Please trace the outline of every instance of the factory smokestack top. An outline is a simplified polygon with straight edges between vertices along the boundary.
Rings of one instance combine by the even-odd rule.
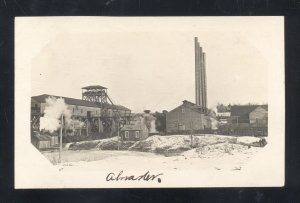
[[[206,77],[206,67],[205,54],[202,47],[200,45],[196,36],[195,38],[195,101],[198,106],[205,112],[207,111],[207,96]]]

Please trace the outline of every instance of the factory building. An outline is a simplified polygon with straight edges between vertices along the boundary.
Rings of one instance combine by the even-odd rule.
[[[130,122],[131,110],[123,106],[113,104],[107,93],[107,88],[97,85],[95,86],[88,86],[82,88],[82,99],[78,99],[66,97],[45,94],[31,97],[31,126],[32,132],[40,131],[40,122],[44,115],[47,104],[46,102],[47,98],[62,98],[67,106],[67,108],[71,114],[71,119],[79,122],[73,122],[72,126],[64,126],[64,136],[84,136],[95,135],[101,138],[113,136],[116,132],[120,123],[123,125]],[[36,140],[40,136],[35,136]],[[35,133],[32,133],[33,137]]]
[[[199,43],[196,36],[194,40],[195,50],[195,103],[184,100],[183,104],[168,112],[166,116],[166,129],[167,133],[180,132],[193,130],[195,131],[199,131],[207,129],[211,129],[211,120],[207,114],[207,94],[206,71],[206,64],[205,53]]]
[[[184,100],[182,104],[176,108],[167,113],[166,120],[166,128],[168,133],[177,132],[181,132],[193,130],[194,131],[199,131],[212,128],[211,127],[211,123],[209,118],[202,110],[199,106],[191,102]]]
[[[230,111],[230,116],[227,123],[219,127],[219,134],[235,135],[244,136],[268,136],[268,105],[232,105]]]
[[[254,126],[262,126],[266,127],[268,123],[268,105],[235,105],[231,107],[231,115],[229,119],[229,123],[232,124],[250,124]]]

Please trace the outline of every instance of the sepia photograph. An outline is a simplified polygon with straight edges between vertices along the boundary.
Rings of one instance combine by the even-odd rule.
[[[284,107],[284,44],[283,17],[95,17],[18,17],[16,21],[15,49],[16,65],[15,85],[16,107],[15,132],[15,188],[74,188],[203,187],[237,187],[284,186]]]

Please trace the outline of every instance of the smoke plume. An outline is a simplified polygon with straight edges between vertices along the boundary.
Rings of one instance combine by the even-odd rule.
[[[60,127],[61,123],[61,115],[65,116],[64,117],[64,120],[66,125],[70,125],[71,123],[71,114],[70,110],[68,110],[67,106],[63,98],[48,97],[46,100],[46,104],[44,112],[44,117],[40,117],[40,130],[47,130],[51,132],[55,131],[56,130]]]

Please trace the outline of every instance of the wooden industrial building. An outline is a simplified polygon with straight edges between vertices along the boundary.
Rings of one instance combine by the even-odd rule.
[[[202,108],[195,104],[191,102],[184,100],[182,104],[174,109],[170,111],[166,114],[166,129],[167,133],[178,132],[191,131],[191,130],[195,131],[199,131],[207,129],[211,129],[211,121],[210,119],[203,110]]]
[[[219,132],[220,134],[224,134],[242,136],[268,136],[268,105],[233,105],[230,110],[231,114],[231,115],[228,119],[227,123],[219,127]]]
[[[229,123],[234,124],[245,124],[243,123],[259,126],[267,126],[268,122],[268,105],[233,105],[231,108],[231,115],[229,119]]]
[[[207,103],[207,90],[206,67],[206,55],[202,47],[201,47],[197,37],[194,38],[195,58],[195,103],[190,102],[186,100],[183,101],[182,105],[181,105],[170,111],[166,115],[166,129],[167,133],[177,133],[194,131],[195,132],[200,132],[211,128],[211,120],[208,115]]]
[[[116,115],[116,110],[121,117],[126,118],[130,117],[131,111],[127,108],[123,106],[106,104],[101,106],[101,105],[94,102],[84,100],[65,97],[44,94],[43,95],[35,96],[31,98],[31,114],[32,128],[35,130],[39,130],[39,119],[44,115],[44,111],[46,106],[46,99],[50,97],[59,98],[63,98],[66,104],[72,115],[72,119],[80,121],[85,124],[82,126],[74,126],[69,130],[75,130],[71,133],[78,134],[87,133],[89,126],[97,126],[98,132],[100,133],[104,131],[105,126],[109,119],[113,119]]]
[[[46,137],[40,130],[40,121],[45,118],[44,116],[47,105],[46,98],[62,98],[64,101],[71,115],[71,119],[73,120],[72,125],[63,125],[63,136],[65,140],[68,136],[72,140],[80,141],[86,136],[91,136],[99,139],[114,136],[117,134],[118,126],[130,123],[131,110],[123,106],[114,104],[107,94],[107,88],[99,85],[93,85],[93,86],[82,87],[82,99],[78,99],[66,97],[45,94],[31,97],[31,129],[32,139],[38,148],[47,148],[52,147],[51,140],[56,139],[57,138],[56,131],[53,133],[49,133]]]

